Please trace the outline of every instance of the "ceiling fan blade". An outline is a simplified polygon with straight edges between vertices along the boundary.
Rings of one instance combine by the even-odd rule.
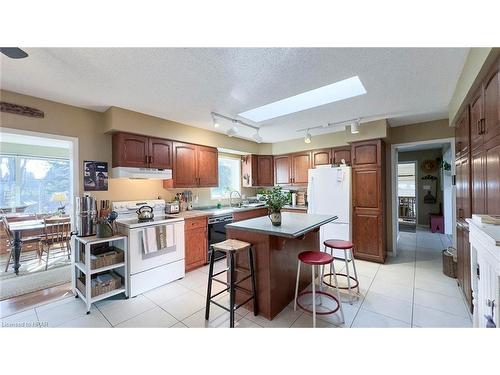
[[[21,49],[16,47],[0,47],[0,52],[7,56],[7,57],[15,59],[19,59],[28,57],[27,53]]]

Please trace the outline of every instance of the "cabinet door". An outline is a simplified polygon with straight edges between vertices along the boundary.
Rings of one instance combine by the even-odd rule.
[[[486,200],[486,156],[482,146],[471,153],[471,173],[470,178],[471,209],[471,213],[476,214],[482,214],[486,213],[486,206],[485,208]],[[466,200],[465,191],[463,199]],[[464,217],[471,217],[470,215]]]
[[[273,160],[273,156],[269,155],[258,155],[257,172],[257,186],[273,186],[274,184]]]
[[[354,209],[353,216],[353,241],[355,245],[354,252],[355,258],[371,261],[381,262],[385,261],[385,253],[383,234],[383,217],[379,210]]]
[[[381,140],[372,140],[370,141],[356,142],[352,143],[351,147],[352,167],[376,166],[381,166],[382,149]]]
[[[470,143],[471,151],[482,145],[483,141],[481,126],[481,122],[483,114],[483,104],[482,87],[472,99],[470,106]]]
[[[294,154],[291,156],[292,160],[292,181],[293,185],[307,185],[308,181],[308,171],[311,167],[311,152],[303,152],[301,153]]]
[[[207,227],[203,228],[199,228],[185,231],[185,267],[186,271],[188,271],[203,265],[207,262]]]
[[[498,67],[497,67],[484,83],[484,100],[483,131],[485,143],[494,138],[500,135],[500,75]]]
[[[470,160],[468,156],[466,156],[456,162],[456,175],[457,197],[457,219],[463,219],[472,217],[471,216],[471,165]]]
[[[174,187],[184,188],[185,187],[189,188],[198,186],[197,168],[196,159],[196,146],[191,144],[187,144],[175,142],[173,144],[173,173]]]
[[[197,173],[198,177],[199,187],[218,187],[218,150],[215,148],[203,146],[197,146]]]
[[[471,268],[471,261],[470,248],[469,235],[469,231],[465,228],[463,231],[463,254],[464,258],[463,271],[464,275],[463,276],[463,290],[468,306],[469,310],[472,310],[472,291]]]
[[[149,141],[148,137],[133,134],[123,133],[115,133],[113,136],[112,153],[113,151],[113,167],[148,167],[148,149]]]
[[[333,162],[336,164],[341,164],[343,158],[348,166],[349,165],[351,164],[351,148],[349,147],[340,147],[338,148],[334,148],[333,151]]]
[[[331,152],[332,154],[332,149],[321,149],[319,150],[313,150],[311,154],[312,154],[312,164],[313,168],[320,165],[327,165],[332,163],[332,159]]]
[[[464,232],[462,224],[457,224],[457,232],[456,230],[457,236],[457,281],[459,285],[463,291],[464,281],[464,271],[465,269],[464,264],[465,260],[464,251]]]
[[[353,169],[352,174],[352,183],[353,205],[355,208],[370,209],[382,210],[381,203],[381,172],[380,168],[363,168],[361,169]]]
[[[485,191],[486,202],[485,213],[498,215],[500,212],[500,144],[487,150],[485,164],[486,176],[484,177],[486,193]]]
[[[154,138],[149,138],[149,167],[153,168],[166,169],[172,169],[172,141],[164,139]]]
[[[469,150],[470,131],[469,116],[469,110],[468,105],[458,118],[455,131],[455,141],[456,145],[455,149],[457,158],[467,154]]]
[[[291,178],[290,171],[291,173],[290,159],[290,155],[283,155],[279,156],[274,156],[274,162],[275,184],[278,185],[291,185]]]

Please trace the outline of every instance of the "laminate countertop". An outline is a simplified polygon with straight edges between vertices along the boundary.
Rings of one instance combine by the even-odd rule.
[[[268,216],[259,217],[251,219],[239,221],[235,223],[226,224],[226,228],[267,234],[287,238],[297,238],[321,226],[337,219],[338,217],[334,215],[322,215],[302,213],[282,212],[282,222],[281,226],[273,226]]]

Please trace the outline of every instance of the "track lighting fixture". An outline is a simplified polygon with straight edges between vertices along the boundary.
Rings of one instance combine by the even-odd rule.
[[[351,124],[351,133],[354,134],[358,134],[359,132],[359,127],[360,123],[359,118],[358,120],[354,120]]]
[[[216,118],[215,117],[215,116],[212,112],[212,117],[213,125],[216,129],[217,128],[220,126]]]
[[[239,131],[238,127],[237,126],[238,121],[236,120],[232,120],[233,124],[233,126],[229,129],[227,130],[226,134],[230,137],[232,137],[236,135]]]
[[[259,133],[259,129],[258,128],[256,132],[253,136],[253,138],[257,143],[261,143],[263,139],[262,138]]]
[[[307,144],[311,143],[311,134],[309,133],[309,129],[307,129],[306,132],[304,140],[305,143]]]
[[[251,138],[258,143],[261,143],[263,140],[259,133],[259,128],[253,125],[251,125],[240,120],[235,119],[215,112],[211,112],[214,127],[217,128],[220,126],[217,120],[219,118],[233,122],[232,123],[232,127],[227,130],[226,133],[227,136],[232,137],[239,133],[239,129],[238,125],[240,125],[254,129],[257,132]]]

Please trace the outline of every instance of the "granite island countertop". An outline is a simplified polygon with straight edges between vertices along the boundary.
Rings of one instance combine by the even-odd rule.
[[[269,217],[265,216],[246,220],[239,221],[235,223],[226,224],[226,229],[233,229],[261,233],[288,238],[297,238],[321,226],[337,219],[338,217],[334,215],[324,215],[297,213],[284,212],[282,214],[282,222],[281,226],[273,226],[270,221]]]

